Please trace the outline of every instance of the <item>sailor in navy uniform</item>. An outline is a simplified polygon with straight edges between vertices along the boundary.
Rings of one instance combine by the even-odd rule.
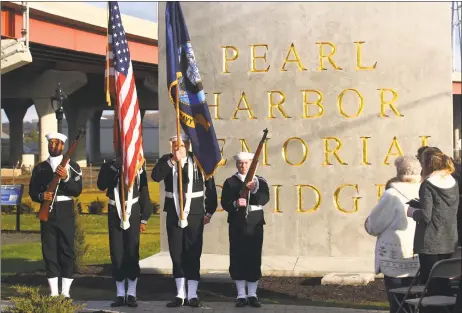
[[[46,135],[48,142],[48,150],[50,155],[48,159],[36,165],[33,170],[29,186],[29,194],[32,200],[39,203],[45,200],[51,200],[52,204],[50,207],[49,218],[46,222],[40,221],[42,252],[46,270],[46,274],[51,292],[51,296],[58,296],[58,278],[62,277],[62,289],[61,294],[70,299],[70,289],[73,279],[75,260],[74,237],[75,223],[74,202],[72,197],[77,197],[81,194],[82,188],[82,173],[79,165],[71,160],[69,162],[67,167],[63,168],[60,164],[63,158],[62,154],[67,137],[60,133],[51,133]],[[59,175],[61,179],[56,192],[47,192],[47,187],[52,180],[55,172]]]
[[[136,294],[137,281],[140,274],[139,257],[140,233],[145,232],[147,222],[152,212],[152,204],[150,200],[149,195],[146,171],[144,166],[139,169],[132,187],[130,190],[124,189],[125,194],[126,212],[126,221],[123,223],[119,186],[120,171],[121,167],[120,161],[115,160],[103,164],[98,177],[97,186],[102,191],[107,190],[106,195],[109,199],[108,204],[108,216],[109,242],[112,266],[112,275],[116,283],[117,291],[117,296],[115,301],[110,305],[113,307],[118,307],[126,304],[130,307],[137,307]],[[128,291],[125,290],[125,280],[128,279]]]
[[[243,307],[248,304],[254,307],[261,307],[257,294],[258,281],[261,279],[261,263],[263,239],[263,225],[265,224],[263,206],[267,204],[270,200],[268,183],[263,177],[255,175],[252,181],[246,185],[250,191],[248,199],[240,198],[240,193],[242,189],[245,178],[253,158],[254,154],[246,152],[241,152],[234,157],[238,172],[226,180],[223,185],[221,197],[221,207],[228,212],[230,252],[230,265],[229,270],[231,278],[235,281],[238,293],[236,303],[236,307]],[[247,282],[248,294],[246,294],[246,284]]]
[[[202,251],[204,224],[208,224],[217,207],[217,197],[216,188],[213,176],[205,181],[202,173],[195,162],[193,154],[189,150],[190,144],[189,137],[182,135],[178,143],[176,135],[170,138],[173,153],[162,155],[152,172],[152,179],[157,182],[164,181],[165,189],[165,199],[164,210],[167,214],[166,221],[169,249],[173,265],[173,274],[177,288],[177,296],[167,304],[167,307],[178,307],[184,305],[199,307],[200,303],[197,294],[197,289],[200,278],[200,259]],[[178,185],[177,160],[181,160],[182,168],[184,214],[185,220],[179,222],[179,206]],[[188,289],[186,294],[186,280]]]

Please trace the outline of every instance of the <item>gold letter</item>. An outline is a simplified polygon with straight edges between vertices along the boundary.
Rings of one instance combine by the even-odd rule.
[[[268,95],[269,110],[269,114],[268,119],[274,119],[275,117],[273,114],[273,110],[275,106],[278,110],[286,119],[291,117],[287,115],[281,106],[285,101],[285,95],[283,92],[279,91],[267,91]],[[273,100],[273,93],[278,93],[281,97],[281,98],[278,103],[274,103]]]
[[[264,143],[262,148],[263,154],[263,161],[262,165],[269,166],[271,165],[268,162],[268,153],[267,142],[271,139],[267,137]],[[241,151],[244,152],[251,152],[251,151],[245,139],[239,139],[241,143]]]
[[[324,112],[324,108],[322,103],[321,103],[323,98],[322,93],[317,90],[301,90],[303,95],[303,106],[304,112],[302,118],[315,118],[320,117],[322,116]],[[313,104],[317,106],[318,106],[318,114],[316,115],[310,116],[308,111],[308,106],[309,104]],[[317,100],[313,102],[308,101],[308,94],[311,92],[316,93],[317,95]]]
[[[281,185],[272,185],[274,189],[274,208],[273,213],[282,213],[282,212],[279,207],[279,187],[283,186]]]
[[[251,48],[251,68],[250,72],[268,72],[270,67],[270,65],[265,69],[256,69],[256,59],[263,59],[266,63],[266,51],[265,54],[262,56],[255,56],[256,53],[255,48],[258,47],[265,47],[267,51],[268,49],[268,45],[266,44],[258,44],[254,45],[249,45]]]
[[[389,156],[402,156],[404,155],[398,142],[396,136],[393,139],[391,144],[389,148],[385,159],[384,162],[385,165],[389,165],[390,164],[388,160]],[[395,145],[399,153],[391,153],[391,149],[392,150]]]
[[[318,70],[326,70],[328,69],[324,68],[323,58],[327,57],[331,65],[337,70],[342,70],[342,68],[338,67],[332,59],[331,57],[335,54],[336,50],[336,46],[331,43],[327,42],[317,42],[316,44],[320,45],[319,46],[319,54],[320,66],[319,64]],[[332,48],[332,52],[329,54],[324,56],[323,45],[327,45],[331,47]]]
[[[372,137],[359,137],[363,139],[363,152],[362,161],[361,165],[370,165],[372,164],[368,162],[368,158],[367,139],[371,138]]]
[[[220,190],[220,196],[216,198],[218,198],[219,209],[218,207],[216,211],[218,212],[221,212],[225,210],[221,207],[220,202],[221,204],[221,192]],[[220,185],[216,185],[217,190],[219,187],[220,189],[221,190],[222,190],[223,187]]]
[[[224,139],[217,139],[218,142],[222,142],[223,143],[220,149],[220,153],[221,153],[222,160],[224,160],[222,165],[224,165],[222,166],[226,165],[227,161],[228,160],[223,157],[223,152],[224,146],[226,142],[226,140]]]
[[[334,137],[325,137],[324,139],[323,137],[324,143],[324,163],[321,165],[333,165],[329,162],[328,157],[329,159],[329,153],[333,153],[333,154],[339,163],[343,165],[348,165],[347,163],[343,162],[340,158],[337,153],[340,148],[341,148],[342,144],[340,140],[338,138]],[[332,140],[336,141],[337,145],[337,147],[332,150],[329,149],[329,144],[328,140]]]
[[[372,70],[376,68],[377,62],[372,66],[363,66],[361,65],[362,61],[361,52],[361,44],[365,43],[364,41],[361,41],[357,42],[353,42],[356,44],[357,50],[357,64],[356,69],[359,70]]]
[[[389,105],[392,111],[398,116],[402,117],[405,116],[401,114],[394,105],[394,102],[398,99],[398,95],[396,91],[392,89],[383,88],[381,89],[376,89],[380,91],[381,105],[381,112],[378,117],[388,117],[388,116],[385,112],[385,105]],[[384,96],[384,92],[387,91],[391,92],[393,96],[392,100],[388,101],[385,101]]]
[[[229,61],[233,61],[237,59],[239,55],[238,49],[236,47],[232,46],[224,46],[220,47],[223,49],[223,72],[221,73],[230,73],[228,70],[228,63]],[[228,58],[228,49],[232,49],[233,51],[233,56],[230,58]]]
[[[424,147],[424,146],[428,146],[428,144],[427,139],[431,137],[432,136],[419,136],[420,139],[421,137],[422,142],[421,146]]]
[[[364,108],[364,100],[360,93],[355,89],[348,88],[348,89],[343,90],[342,92],[338,97],[338,105],[341,115],[348,118],[355,118],[359,116],[363,110]],[[351,91],[355,92],[358,96],[360,100],[359,108],[355,115],[351,116],[345,113],[345,112],[343,109],[343,97],[347,91]]]
[[[249,116],[248,118],[249,120],[256,119],[256,118],[253,113],[253,112],[248,103],[245,92],[243,92],[239,101],[238,106],[237,106],[232,119],[238,119],[236,116],[238,111],[243,110],[248,111]],[[240,108],[241,102],[244,102],[245,108]]]
[[[384,184],[375,184],[375,185],[377,188],[377,197],[378,201],[379,201],[384,191],[384,189],[386,185]]]
[[[217,92],[219,93],[213,93],[215,102],[215,104],[208,104],[208,108],[215,107],[215,116],[212,118],[216,120],[220,120],[222,119],[220,116],[220,97],[221,92]],[[209,93],[205,93],[206,96]]]
[[[358,211],[358,200],[362,197],[358,196],[359,191],[358,190],[358,185],[348,184],[344,184],[340,186],[339,186],[335,192],[334,195],[334,203],[337,209],[342,212],[347,213],[353,213]],[[341,190],[346,187],[351,187],[355,188],[357,194],[358,195],[351,198],[355,199],[353,201],[353,208],[355,208],[351,211],[348,211],[341,207],[339,201],[339,195]]]
[[[300,71],[305,71],[306,69],[301,62],[300,58],[297,52],[293,43],[292,43],[290,47],[286,57],[283,65],[281,71],[287,71],[285,68],[285,67],[288,62],[297,62],[298,67]],[[296,59],[294,61],[293,59],[291,60],[288,59],[291,52],[292,50],[294,54]]]
[[[316,211],[319,207],[321,203],[321,194],[319,190],[315,187],[311,185],[296,185],[297,188],[298,200],[297,212],[299,213],[312,212]],[[304,187],[311,188],[315,193],[315,195],[316,203],[314,207],[308,210],[303,210],[302,207],[303,207],[302,200],[302,188]]]
[[[308,155],[308,148],[304,140],[298,137],[291,137],[284,142],[282,150],[282,155],[285,162],[293,166],[298,166],[304,163]],[[298,140],[302,145],[303,156],[301,161],[298,163],[292,163],[292,162],[288,160],[287,151],[287,147],[290,141],[292,141],[293,140]]]

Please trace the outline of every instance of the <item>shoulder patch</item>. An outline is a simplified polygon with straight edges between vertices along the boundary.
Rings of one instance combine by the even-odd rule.
[[[80,174],[79,176],[78,174],[74,179],[74,181],[79,181],[81,178]]]
[[[79,172],[74,169],[70,164],[69,162],[69,168],[78,175],[81,176],[83,174],[82,171]]]

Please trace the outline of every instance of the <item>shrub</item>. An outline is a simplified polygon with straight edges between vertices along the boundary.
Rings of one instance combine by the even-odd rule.
[[[35,287],[19,286],[17,285],[12,287],[21,295],[18,297],[11,297],[12,306],[4,308],[2,308],[2,312],[11,313],[74,313],[78,310],[83,308],[83,305],[76,305],[69,299],[65,299],[63,296],[55,297],[46,296],[39,293],[39,288]]]
[[[19,208],[21,214],[33,214],[34,212],[34,208],[32,202],[28,201],[26,202],[22,202]],[[17,207],[15,206],[8,205],[4,206],[1,206],[1,212],[7,214],[16,214],[17,212]]]
[[[32,172],[32,167],[30,166],[22,165],[21,168],[21,175],[24,176],[30,176]]]
[[[34,209],[31,202],[29,201],[25,202],[22,202],[20,206],[20,213],[23,214],[32,214],[34,213]]]
[[[152,201],[152,204],[153,214],[158,214],[159,212],[160,207],[159,203],[158,203],[154,201]]]
[[[16,210],[15,206],[7,205],[2,205],[1,208],[1,212],[7,214],[11,214],[16,211]]]
[[[78,198],[75,200],[75,204],[77,208],[77,212],[76,213],[80,214],[84,214],[83,213],[82,203],[81,203],[79,198]]]
[[[104,201],[100,201],[97,197],[97,200],[91,202],[89,206],[88,204],[88,213],[90,214],[101,215],[103,212],[105,206],[105,202]]]
[[[89,246],[85,241],[86,233],[83,227],[83,225],[80,219],[80,215],[78,211],[78,204],[76,203],[74,207],[75,213],[75,232],[74,236],[75,254],[76,258],[75,261],[75,268],[77,272],[81,271],[83,267],[83,259],[88,250]]]

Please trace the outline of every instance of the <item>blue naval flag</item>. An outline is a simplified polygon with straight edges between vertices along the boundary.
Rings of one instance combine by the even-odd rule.
[[[195,58],[187,28],[184,19],[182,10],[179,2],[173,2],[169,1],[166,5],[166,16],[165,14],[166,25],[167,82],[170,100],[176,107],[177,87],[178,84],[179,93],[180,122],[183,130],[190,138],[193,152],[197,163],[207,179],[214,175],[215,171],[222,163],[222,159],[211,116],[208,107],[200,75]]]

